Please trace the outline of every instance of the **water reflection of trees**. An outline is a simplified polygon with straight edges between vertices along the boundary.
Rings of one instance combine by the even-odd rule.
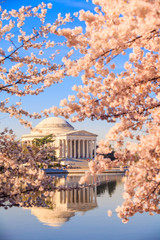
[[[108,181],[110,182],[105,182],[101,183],[98,187],[97,185],[97,196],[101,196],[107,191],[108,191],[110,198],[114,192],[115,191],[117,182],[115,181]]]
[[[31,213],[41,222],[46,225],[54,227],[58,227],[65,223],[76,214],[76,212],[84,213],[97,207],[97,196],[101,196],[107,191],[111,197],[115,190],[118,183],[122,181],[122,176],[117,176],[99,175],[97,176],[92,176],[87,185],[81,186],[78,184],[81,176],[68,176],[60,178],[54,178],[54,183],[57,190],[46,191],[46,188],[42,191],[33,191],[24,193],[17,196],[21,204],[18,204],[26,209],[30,209]]]
[[[62,191],[56,190],[51,198],[46,198],[46,204],[48,204],[48,207],[31,207],[31,214],[35,216],[42,223],[49,226],[55,227],[59,227],[76,215],[76,212],[84,213],[97,207],[97,196],[101,196],[103,194],[107,191],[111,197],[116,189],[116,184],[120,181],[121,177],[115,179],[115,175],[113,178],[105,175],[103,177],[102,175],[95,178],[91,178],[88,186],[80,188],[78,184],[80,177],[78,176],[69,176],[65,178],[61,178],[57,179],[56,186],[63,186],[61,190]],[[96,182],[97,180],[99,185],[91,185]],[[63,189],[64,186],[67,189]]]

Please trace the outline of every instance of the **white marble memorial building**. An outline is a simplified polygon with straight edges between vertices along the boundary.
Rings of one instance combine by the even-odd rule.
[[[96,143],[97,135],[84,130],[74,130],[74,127],[69,124],[68,122],[63,119],[56,117],[51,117],[43,120],[32,130],[30,134],[23,135],[22,138],[22,143],[25,143],[29,145],[32,145],[32,143],[35,138],[41,138],[50,134],[53,134],[55,140],[53,144],[56,148],[56,155],[57,159],[61,160],[64,159],[88,159],[88,158],[92,159],[95,157],[96,149]]]

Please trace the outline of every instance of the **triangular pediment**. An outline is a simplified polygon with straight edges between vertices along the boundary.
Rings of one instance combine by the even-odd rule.
[[[68,136],[72,135],[73,136],[93,136],[97,137],[97,135],[93,133],[83,130],[74,130],[76,131],[71,131],[65,134]]]

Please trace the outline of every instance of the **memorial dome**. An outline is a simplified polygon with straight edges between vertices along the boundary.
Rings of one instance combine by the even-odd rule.
[[[75,215],[75,213],[70,211],[53,210],[44,208],[38,208],[34,207],[36,208],[31,208],[31,214],[37,217],[38,220],[44,224],[50,226],[55,227],[59,227],[69,220],[69,219]]]
[[[32,131],[32,133],[36,134],[34,133],[37,132],[41,132],[41,133],[46,135],[49,134],[55,134],[53,135],[61,134],[74,130],[74,127],[72,126],[66,121],[65,120],[58,117],[50,117],[48,118],[47,118],[43,120],[37,125],[36,126]]]

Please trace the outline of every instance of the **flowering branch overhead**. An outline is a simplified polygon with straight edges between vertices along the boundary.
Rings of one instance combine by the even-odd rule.
[[[98,173],[107,168],[118,166],[122,168],[127,166],[129,170],[126,175],[124,202],[121,207],[117,208],[118,215],[125,224],[136,212],[159,213],[160,169],[160,64],[160,0],[127,0],[93,0],[92,2],[95,6],[94,12],[81,10],[76,17],[80,20],[80,25],[72,29],[62,25],[72,21],[69,13],[63,19],[60,13],[57,20],[53,24],[45,22],[47,8],[51,8],[51,4],[47,5],[43,3],[34,8],[28,7],[23,7],[18,10],[8,11],[0,9],[0,40],[5,42],[5,48],[0,48],[0,92],[18,96],[33,95],[38,95],[46,89],[56,83],[60,83],[67,77],[79,78],[80,84],[74,85],[72,89],[76,93],[62,100],[59,107],[53,107],[42,112],[46,116],[51,113],[69,118],[73,121],[82,121],[86,118],[104,120],[108,122],[114,122],[115,126],[107,133],[105,141],[101,141],[97,150],[98,155],[95,160],[89,162],[90,170],[92,174]],[[19,107],[21,103],[9,105],[8,98],[1,101],[0,110],[18,118],[22,124],[31,127],[31,124],[23,120],[23,116],[40,118],[41,114],[36,113],[32,114]],[[39,28],[35,29],[29,35],[25,30],[25,23],[30,16],[40,20]],[[112,162],[108,159],[103,158],[102,154],[106,154],[112,151],[112,142],[115,146],[115,156],[116,160]],[[66,54],[60,53],[61,61],[57,61],[57,45],[61,49],[65,46]],[[53,36],[57,39],[64,39],[63,43],[51,41]],[[13,29],[18,31],[18,38],[13,33]],[[81,28],[81,20],[85,23],[85,27]],[[44,52],[49,57],[43,58]],[[143,135],[139,133],[143,129]],[[9,22],[5,25],[4,20]],[[48,54],[48,49],[52,49]]]

